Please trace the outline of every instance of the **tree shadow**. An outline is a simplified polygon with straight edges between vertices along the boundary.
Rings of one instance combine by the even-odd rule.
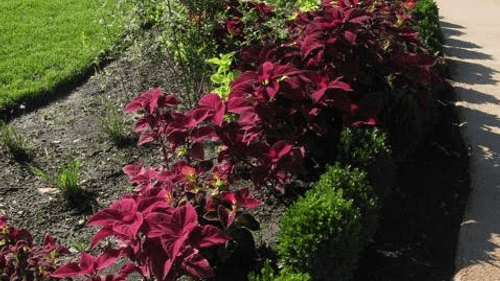
[[[444,53],[449,54],[453,54],[453,58],[454,57],[462,59],[468,59],[487,60],[491,60],[492,56],[488,54],[480,53],[482,52],[473,51],[462,48],[450,47],[450,45],[448,45],[443,47]]]
[[[441,20],[442,31],[445,43],[444,48],[444,52],[447,57],[447,62],[451,70],[453,79],[455,81],[470,84],[495,84],[499,82],[492,77],[499,72],[480,63],[474,63],[469,60],[492,60],[493,58],[491,54],[487,54],[481,51],[481,46],[474,43],[462,40],[460,37],[465,34],[465,27],[458,25],[449,23],[445,21]]]
[[[467,88],[456,86],[454,87],[456,92],[457,91],[461,93],[460,98],[461,101],[464,101],[468,103],[477,104],[482,104],[489,103],[500,104],[500,100],[496,97],[492,95],[480,92],[471,88]]]
[[[454,86],[457,102],[463,101],[472,105],[460,107],[459,112],[460,118],[464,125],[461,129],[464,140],[469,148],[470,162],[471,191],[468,198],[467,208],[463,216],[460,226],[460,234],[461,246],[457,248],[456,271],[474,264],[487,263],[498,266],[500,259],[492,254],[500,248],[491,240],[500,233],[500,216],[497,211],[500,197],[500,185],[499,181],[500,169],[500,118],[496,115],[488,113],[491,111],[485,106],[497,106],[500,100],[491,93],[481,92],[481,85],[495,85],[499,82],[493,77],[499,72],[482,64],[481,61],[494,59],[492,55],[482,52],[482,46],[463,40],[462,36],[467,32],[465,26],[449,23],[440,19],[445,42],[445,51],[452,75],[452,81],[468,84]],[[469,61],[478,60],[477,64]],[[474,207],[470,204],[474,202]],[[480,109],[477,105],[481,105]]]
[[[443,36],[459,36],[465,34],[465,33],[457,29],[447,28],[443,27],[441,28]]]
[[[492,77],[499,72],[498,71],[480,64],[455,59],[452,55],[452,53],[449,54],[446,54],[451,56],[446,59],[450,69],[453,81],[460,82],[468,84],[481,84],[485,85],[487,84],[494,85],[499,81]]]
[[[465,27],[460,25],[447,22],[443,20],[443,17],[440,17],[440,24],[441,28],[458,29],[465,29]]]
[[[464,216],[460,231],[464,234],[473,233],[474,237],[474,241],[463,241],[466,245],[462,251],[466,251],[466,254],[460,254],[457,256],[466,256],[469,260],[457,260],[457,262],[462,268],[474,263],[489,263],[500,262],[499,258],[491,254],[499,248],[492,240],[493,236],[500,234],[500,218],[498,214],[498,198],[500,198],[500,184],[493,184],[497,181],[500,170],[500,119],[495,115],[469,108],[462,108],[461,113],[467,120],[466,125],[470,135],[474,136],[474,143],[470,143],[471,154],[476,156],[471,158],[470,168],[472,180],[472,191],[469,197],[469,202],[481,202],[481,205],[475,205],[473,209],[469,209]],[[481,169],[481,177],[474,176],[477,169]]]

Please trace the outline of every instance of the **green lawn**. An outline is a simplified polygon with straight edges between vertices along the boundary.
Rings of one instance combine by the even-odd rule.
[[[16,103],[27,97],[52,90],[57,84],[67,81],[89,67],[101,51],[105,49],[115,40],[122,29],[119,23],[116,6],[117,0],[0,0],[0,108]],[[103,22],[108,24],[107,29]]]

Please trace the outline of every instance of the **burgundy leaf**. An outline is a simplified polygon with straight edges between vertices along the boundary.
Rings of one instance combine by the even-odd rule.
[[[183,257],[181,265],[182,269],[192,276],[200,280],[209,278],[213,275],[212,269],[208,261],[202,256],[198,254],[197,250],[190,248],[183,253]]]
[[[198,160],[204,160],[204,147],[202,143],[198,142],[197,142],[193,144],[189,151],[189,155],[194,158]]]
[[[128,164],[130,165],[126,165],[123,167],[123,171],[126,175],[133,176],[137,175],[141,170],[142,168],[142,164]]]
[[[101,240],[102,240],[107,237],[115,235],[116,233],[117,232],[113,231],[111,227],[105,227],[101,229],[93,236],[91,243],[90,245],[92,250]]]
[[[74,262],[70,262],[61,266],[50,275],[52,277],[59,278],[63,278],[82,275],[79,264]]]
[[[231,226],[235,218],[236,213],[235,212],[235,211],[227,209],[227,208],[221,205],[219,205],[217,209],[218,216],[220,221],[225,228],[227,228]]]
[[[149,112],[151,115],[158,107],[158,101],[163,93],[161,92],[163,92],[162,88],[158,87],[150,91],[149,103],[146,106],[146,108]]]
[[[190,240],[194,246],[203,248],[206,247],[211,247],[211,246],[223,244],[227,242],[232,239],[228,235],[221,231],[217,227],[210,225],[203,225],[193,232],[191,236]]]
[[[132,262],[127,262],[129,263],[124,264],[120,270],[119,273],[119,275],[124,276],[126,276],[133,272],[140,272],[140,271],[136,265]]]
[[[276,163],[282,159],[285,155],[289,154],[292,150],[292,145],[287,141],[283,140],[276,143],[271,147],[268,153],[268,157],[269,157],[272,163]]]
[[[211,110],[212,117],[212,121],[215,125],[220,126],[222,125],[223,120],[223,116],[225,112],[225,106],[220,98],[217,94],[211,93],[200,98],[199,103],[198,103],[200,107],[205,107]]]
[[[168,96],[164,96],[162,100],[161,98],[160,105],[161,107],[165,107],[169,108],[173,107],[178,104],[180,103],[179,99],[172,95],[166,95]]]
[[[114,263],[117,259],[120,253],[120,251],[115,249],[109,249],[99,256],[96,262],[97,269],[98,271],[103,269],[109,266]]]
[[[186,114],[186,115],[189,119],[189,124],[188,122],[187,127],[194,127],[198,125],[207,119],[209,116],[210,109],[206,107],[199,107],[193,109]]]
[[[350,31],[345,31],[344,36],[346,40],[348,40],[351,45],[354,45],[356,41],[356,34]]]
[[[138,145],[143,145],[151,142],[155,140],[156,138],[155,134],[153,132],[149,131],[144,131],[140,136],[138,141]]]
[[[146,235],[147,237],[152,238],[161,236],[165,234],[166,230],[170,228],[170,221],[173,215],[162,213],[157,212],[153,212],[147,215],[146,214],[145,220],[148,224],[149,226],[149,230]]]
[[[241,114],[245,113],[249,111],[253,111],[254,109],[251,103],[248,102],[245,98],[239,97],[231,97],[230,95],[227,105],[228,112],[232,113]]]
[[[135,124],[133,130],[135,132],[142,132],[148,130],[151,126],[149,122],[149,121],[148,117],[144,116],[140,118],[139,119]]]
[[[212,139],[216,136],[214,127],[210,126],[208,127],[194,128],[191,132],[189,136],[190,139],[195,142],[201,142],[208,139]]]
[[[96,273],[97,269],[97,263],[98,259],[95,257],[85,252],[83,252],[80,258],[79,265],[81,274],[88,274],[92,275]]]
[[[119,211],[111,208],[107,208],[100,211],[94,214],[88,219],[87,224],[90,225],[97,226],[95,225],[106,226],[111,225],[120,220],[121,219],[121,215]]]

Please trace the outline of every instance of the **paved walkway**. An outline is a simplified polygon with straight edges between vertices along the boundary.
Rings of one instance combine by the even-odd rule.
[[[479,1],[463,0],[435,0],[440,8],[441,24],[445,39],[445,52],[452,62],[453,77],[462,121],[466,122],[461,133],[472,149],[471,162],[471,191],[460,233],[456,259],[457,272],[454,281],[500,281],[500,81],[500,0],[483,0]]]

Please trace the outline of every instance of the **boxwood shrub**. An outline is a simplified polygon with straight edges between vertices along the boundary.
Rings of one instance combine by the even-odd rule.
[[[434,0],[419,0],[418,3],[412,12],[412,16],[417,20],[416,28],[419,33],[419,38],[433,53],[438,54],[442,53],[442,46],[444,43],[444,39],[442,34],[440,25],[439,20],[439,9],[437,5]]]
[[[346,165],[350,165],[367,171],[367,175],[370,182],[374,187],[377,196],[381,199],[386,197],[396,184],[396,180],[395,171],[396,167],[393,160],[391,150],[387,144],[387,139],[385,133],[376,128],[371,128],[353,127],[343,129],[340,134],[338,146],[338,153],[337,160]]]
[[[276,249],[285,265],[290,266],[293,270],[309,273],[313,280],[349,280],[356,266],[359,254],[373,232],[373,227],[368,226],[365,230],[367,214],[373,213],[377,208],[377,200],[374,191],[367,178],[367,173],[357,168],[347,167],[336,164],[335,166],[329,167],[312,189],[307,192],[288,208],[280,222],[280,230]]]

